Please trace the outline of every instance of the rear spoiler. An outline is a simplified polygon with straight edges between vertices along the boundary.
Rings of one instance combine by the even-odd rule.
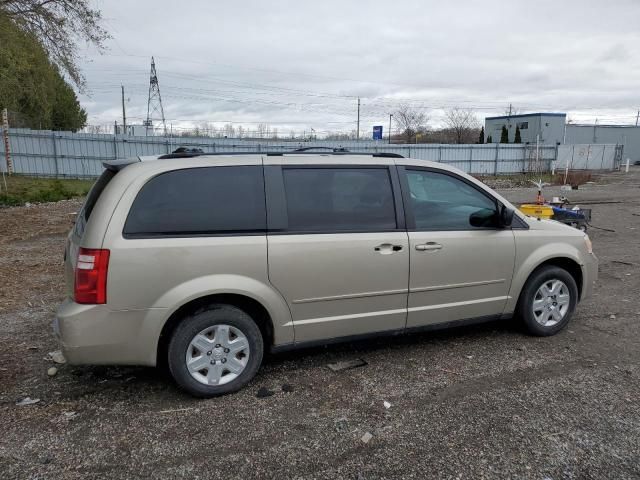
[[[105,169],[118,173],[117,172],[121,170],[127,166],[141,161],[139,157],[133,157],[133,158],[114,160],[106,161],[102,163]]]

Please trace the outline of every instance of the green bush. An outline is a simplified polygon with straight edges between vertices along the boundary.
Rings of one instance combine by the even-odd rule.
[[[36,178],[18,175],[7,176],[8,191],[5,191],[3,184],[0,194],[0,205],[7,206],[23,205],[26,203],[33,203],[52,202],[79,197],[86,196],[93,182],[89,180],[61,179],[46,179]]]

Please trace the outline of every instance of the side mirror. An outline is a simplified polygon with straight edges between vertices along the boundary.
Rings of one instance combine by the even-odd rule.
[[[511,226],[513,220],[514,214],[514,210],[503,205],[501,205],[500,210],[500,224],[501,226],[506,227]]]

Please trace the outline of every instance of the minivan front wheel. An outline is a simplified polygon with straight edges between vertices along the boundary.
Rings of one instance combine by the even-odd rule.
[[[235,306],[218,304],[212,305],[185,318],[175,330],[169,343],[168,354],[169,369],[177,384],[191,394],[200,397],[211,397],[239,390],[254,377],[261,363],[263,352],[263,341],[259,328],[248,314]]]
[[[572,315],[578,300],[578,290],[574,278],[564,269],[553,266],[544,266],[533,273],[523,289],[519,302],[518,311],[529,333],[539,336],[547,336],[555,334],[567,325]]]

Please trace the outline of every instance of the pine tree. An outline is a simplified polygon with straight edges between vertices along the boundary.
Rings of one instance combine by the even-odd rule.
[[[508,135],[508,131],[506,127],[506,126],[503,125],[502,127],[500,143],[509,143]]]
[[[481,127],[480,134],[479,132],[478,144],[483,144],[484,142],[484,127]]]
[[[516,127],[514,143],[517,144],[523,143],[522,142],[521,137],[521,133],[519,128],[518,126]]]
[[[487,138],[487,144],[493,143],[492,137],[490,134]]]

